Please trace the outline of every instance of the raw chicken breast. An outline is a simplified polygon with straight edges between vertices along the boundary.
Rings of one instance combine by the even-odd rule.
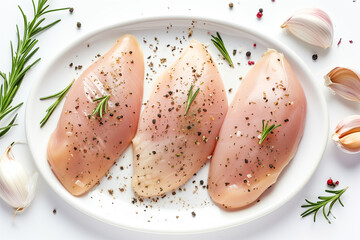
[[[49,141],[48,148],[48,161],[53,172],[66,189],[72,194],[76,196],[82,195],[92,188],[105,174],[129,145],[136,132],[142,100],[144,75],[144,62],[142,50],[134,37],[130,35],[124,35],[111,50],[85,70],[73,85],[68,95],[57,126]],[[91,116],[98,103],[92,100],[110,94],[107,112],[101,119],[98,115]]]
[[[293,157],[303,134],[306,114],[306,100],[303,89],[283,55],[270,49],[248,73],[243,81],[232,102],[221,129],[218,141],[210,165],[208,184],[208,190],[211,197],[218,206],[229,209],[234,209],[246,206],[258,199],[260,195],[274,183],[283,169]],[[269,134],[262,144],[259,144],[259,136],[262,131],[262,120],[269,121],[269,126],[273,124],[282,126],[276,128],[273,132]]]
[[[137,195],[146,197],[160,195],[177,188],[182,185],[198,171],[206,162],[213,151],[220,128],[228,108],[227,98],[219,72],[209,53],[201,43],[193,40],[182,56],[177,61],[158,77],[148,103],[141,116],[137,134],[133,140],[134,160],[134,175],[132,179],[132,186]],[[186,116],[184,116],[189,90],[193,84],[193,94],[199,88],[201,89],[192,104]]]

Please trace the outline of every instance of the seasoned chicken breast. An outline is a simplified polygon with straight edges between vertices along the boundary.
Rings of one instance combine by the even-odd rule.
[[[132,186],[137,195],[146,197],[160,195],[177,188],[182,185],[198,171],[206,162],[214,149],[217,137],[228,107],[227,98],[219,72],[209,53],[201,43],[194,40],[179,59],[158,77],[149,100],[141,116],[137,133],[133,140],[134,162],[134,174],[132,180]],[[187,104],[191,86],[193,86],[190,97],[196,96],[192,103]],[[190,106],[186,115],[186,106]],[[200,91],[196,94],[197,88]]]
[[[283,55],[273,50],[269,50],[246,75],[231,104],[221,129],[218,141],[210,165],[208,184],[208,191],[213,201],[222,208],[233,209],[244,207],[257,200],[263,192],[276,182],[279,175],[295,154],[303,134],[306,114],[306,99],[301,85]],[[277,125],[281,124],[267,135],[260,145],[259,138],[263,132],[263,123],[269,127],[273,124]]]
[[[48,146],[48,161],[53,172],[65,188],[73,195],[79,196],[87,192],[101,179],[129,145],[136,132],[142,100],[144,75],[144,63],[142,50],[134,37],[130,35],[124,35],[113,48],[83,72],[73,85],[66,99],[57,127],[50,138]],[[107,114],[102,110],[102,118],[97,114],[92,114],[100,102],[93,100],[110,94],[107,105]]]

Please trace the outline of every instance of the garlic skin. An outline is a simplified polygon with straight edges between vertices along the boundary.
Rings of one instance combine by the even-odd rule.
[[[350,154],[359,153],[360,151],[360,115],[353,115],[347,117],[340,122],[337,126],[333,135],[332,134],[332,138],[340,149],[347,153],[352,153]]]
[[[344,98],[351,101],[360,101],[360,74],[356,70],[348,68],[341,67],[337,67],[333,69],[328,73],[324,77],[325,81],[325,85],[334,91],[335,93]]]
[[[37,172],[33,173],[29,178],[29,176],[22,165],[14,159],[14,157],[11,152],[12,144],[7,148],[5,153],[0,160],[0,196],[7,204],[16,209],[15,213],[20,212],[30,205],[35,195],[37,183],[38,176]]]
[[[297,11],[287,20],[281,25],[281,28],[286,28],[293,34],[297,37],[306,42],[313,45],[321,47],[325,49],[331,47],[333,40],[333,25],[331,20],[329,16],[323,11],[319,9],[315,8],[306,8]]]

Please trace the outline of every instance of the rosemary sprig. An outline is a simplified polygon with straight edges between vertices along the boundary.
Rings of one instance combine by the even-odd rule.
[[[197,89],[193,95],[193,87],[194,87],[192,84],[188,93],[188,100],[187,100],[185,112],[184,116],[186,116],[189,110],[190,106],[199,92],[200,88]]]
[[[34,48],[39,41],[33,37],[47,29],[48,29],[62,20],[58,20],[44,26],[41,26],[45,20],[43,16],[51,12],[69,9],[70,8],[53,9],[49,10],[49,5],[46,5],[48,0],[39,0],[36,7],[34,0],[32,1],[34,17],[30,22],[20,6],[18,6],[23,18],[24,30],[21,38],[18,25],[16,25],[17,37],[17,45],[15,50],[11,41],[10,43],[12,64],[11,70],[8,75],[0,71],[0,77],[4,80],[0,88],[0,121],[5,117],[20,107],[24,103],[20,103],[15,106],[11,105],[14,98],[27,71],[37,63],[40,61],[40,57],[28,65],[29,61],[38,50],[39,48]],[[5,126],[0,127],[0,137],[7,133],[11,127],[18,125],[14,124],[17,114],[16,114],[9,123]]]
[[[55,109],[64,97],[73,84],[75,80],[73,80],[66,88],[61,91],[57,93],[46,97],[40,98],[40,100],[44,100],[57,97],[57,100],[45,111],[47,112],[46,116],[42,119],[40,123],[40,127],[43,127]]]
[[[96,114],[97,114],[101,119],[103,115],[103,111],[106,115],[107,111],[107,108],[108,102],[110,95],[105,95],[99,98],[93,99],[93,102],[100,101],[98,105],[94,110],[92,114],[91,114],[92,116]]]
[[[213,39],[210,39],[217,48],[223,56],[229,63],[231,67],[234,67],[233,63],[229,54],[227,51],[223,41],[219,33],[217,31],[217,37],[212,35],[211,35]]]
[[[340,199],[341,195],[349,188],[347,187],[345,188],[337,191],[331,190],[325,190],[325,192],[335,194],[332,196],[321,196],[317,197],[322,201],[312,202],[306,199],[304,200],[309,204],[300,206],[303,208],[309,208],[309,209],[302,213],[300,217],[304,217],[313,213],[314,213],[314,223],[316,220],[316,216],[318,211],[322,208],[323,208],[323,214],[330,225],[331,223],[328,217],[331,213],[331,212],[333,205],[338,201],[344,208],[344,206]],[[325,207],[329,202],[330,204],[328,208],[328,212],[326,213]]]
[[[262,120],[262,130],[260,139],[259,144],[262,144],[263,142],[266,138],[272,131],[278,127],[282,126],[281,125],[281,124],[275,126],[275,124],[272,124],[272,125],[268,127],[268,125],[269,121],[268,120],[264,126],[264,124],[265,120]]]

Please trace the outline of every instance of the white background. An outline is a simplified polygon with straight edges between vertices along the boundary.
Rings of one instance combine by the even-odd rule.
[[[335,66],[357,66],[360,70],[360,38],[359,21],[360,1],[350,0],[303,0],[299,1],[289,0],[251,0],[233,1],[234,7],[231,11],[228,6],[229,1],[213,0],[134,0],[130,1],[118,0],[64,0],[60,1],[50,0],[51,8],[70,6],[75,8],[74,12],[71,16],[67,11],[49,14],[47,20],[63,19],[61,23],[38,37],[40,49],[36,56],[41,56],[42,61],[27,74],[13,104],[26,100],[32,84],[40,74],[46,61],[51,59],[69,44],[84,34],[107,25],[144,16],[177,15],[201,16],[227,20],[256,29],[284,43],[295,51],[307,64],[317,78],[317,84],[322,87],[329,107],[330,129],[331,134],[339,121],[349,115],[360,113],[359,103],[352,103],[331,94],[323,85],[323,75]],[[172,236],[133,232],[108,225],[84,215],[66,203],[52,191],[40,177],[39,181],[38,192],[32,205],[23,213],[13,218],[13,209],[9,208],[4,202],[0,201],[0,239],[150,239],[303,239],[360,239],[359,219],[360,207],[358,200],[360,196],[360,155],[350,155],[340,152],[329,138],[329,142],[320,165],[314,175],[302,191],[279,209],[268,215],[250,223],[221,231],[194,235]],[[332,17],[335,32],[333,46],[326,51],[301,42],[279,27],[294,11],[305,7],[317,7],[326,11]],[[16,42],[15,23],[22,27],[22,18],[16,5],[20,4],[30,19],[32,9],[30,0],[2,1],[0,9],[0,70],[7,72],[10,67],[10,56],[9,39]],[[328,177],[341,182],[337,189],[349,186],[348,190],[342,197],[344,208],[336,204],[332,210],[337,219],[332,219],[332,224],[328,224],[320,213],[315,224],[311,216],[301,219],[300,214],[304,210],[300,208],[306,198],[314,201],[319,194],[323,195]],[[13,128],[6,136],[0,139],[0,150],[2,154],[8,145],[14,140],[25,140],[24,121],[25,105],[18,112],[18,126]],[[16,157],[31,170],[35,169],[26,145],[17,145],[14,150]],[[259,8],[264,8],[264,17],[259,21],[256,17]],[[318,53],[319,58],[316,62],[311,59],[313,53]],[[83,24],[80,30],[75,26],[78,21]],[[342,43],[337,47],[337,42],[342,37]],[[353,44],[348,43],[351,39]],[[55,208],[57,213],[53,214]]]

